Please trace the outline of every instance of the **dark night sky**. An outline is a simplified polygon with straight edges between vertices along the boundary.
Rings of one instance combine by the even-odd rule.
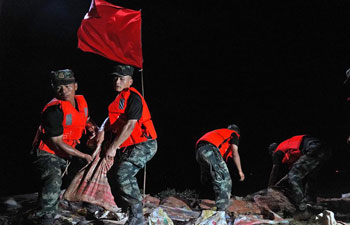
[[[110,1],[116,4],[135,9],[142,9],[142,34],[143,42],[145,95],[158,133],[158,153],[147,166],[147,193],[155,193],[167,188],[186,189],[199,189],[199,169],[194,157],[194,143],[205,132],[235,123],[241,127],[240,153],[246,181],[239,184],[235,168],[230,164],[234,186],[233,193],[241,196],[266,186],[271,163],[265,149],[273,140],[278,142],[297,134],[308,133],[319,136],[331,145],[335,153],[323,172],[322,187],[333,193],[350,193],[350,167],[348,161],[350,154],[350,147],[346,146],[345,139],[350,130],[348,115],[350,111],[346,99],[350,92],[350,87],[343,86],[345,71],[350,65],[350,2],[346,0],[330,1],[323,0],[299,1],[238,1],[229,6],[225,1],[220,0],[197,4],[186,1],[164,1],[160,2],[134,1]],[[0,42],[1,61],[0,72],[2,116],[1,155],[1,195],[32,192],[34,187],[28,153],[38,124],[41,109],[52,97],[48,77],[50,70],[70,68],[75,72],[79,85],[78,93],[86,96],[92,118],[100,125],[107,114],[107,106],[115,96],[110,81],[106,76],[114,63],[97,55],[80,51],[77,47],[76,32],[83,17],[89,8],[91,2],[79,0],[49,1],[4,0],[0,13]],[[135,87],[140,90],[140,75],[135,80]]]

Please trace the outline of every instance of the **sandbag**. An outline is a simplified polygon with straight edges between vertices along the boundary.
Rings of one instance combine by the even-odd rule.
[[[88,164],[80,170],[74,178],[69,186],[63,194],[63,198],[69,201],[82,201],[94,204],[102,207],[107,210],[114,211],[118,211],[119,209],[114,201],[110,186],[108,182],[107,175],[108,170],[113,166],[114,160],[110,159],[101,158],[100,155],[101,151],[101,147],[97,147],[93,155],[93,161]]]

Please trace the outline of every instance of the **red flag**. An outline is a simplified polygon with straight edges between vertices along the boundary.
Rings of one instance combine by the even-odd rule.
[[[114,5],[103,0],[93,0],[89,11],[85,16],[78,31],[78,48],[86,52],[91,52],[100,55],[117,62],[134,66],[139,68],[143,68],[143,62],[141,40],[141,12]]]

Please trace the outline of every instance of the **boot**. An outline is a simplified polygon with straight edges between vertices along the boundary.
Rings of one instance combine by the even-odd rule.
[[[50,216],[45,216],[47,215],[43,216],[40,220],[39,224],[42,225],[53,225],[54,223],[54,217],[49,215]]]
[[[38,215],[34,212],[30,212],[26,219],[26,223],[24,224],[33,225],[54,225],[55,215],[48,214],[42,215]]]
[[[310,210],[306,210],[304,211],[297,211],[295,215],[292,217],[296,220],[300,221],[304,221],[309,220],[312,216],[313,218],[313,214],[308,211]]]
[[[143,207],[141,202],[135,204],[130,207],[128,222],[127,224],[130,225],[143,225],[144,223]]]

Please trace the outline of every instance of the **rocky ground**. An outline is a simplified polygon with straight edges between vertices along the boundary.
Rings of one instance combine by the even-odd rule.
[[[231,204],[226,214],[221,212],[215,212],[214,201],[207,199],[199,199],[197,195],[193,191],[189,190],[179,193],[174,190],[166,190],[154,196],[147,195],[144,199],[144,214],[148,224],[167,224],[171,225],[210,224],[222,225],[227,224],[237,225],[264,224],[290,224],[294,225],[303,224],[350,224],[350,197],[344,198],[323,199],[319,198],[316,205],[310,209],[311,214],[306,218],[296,217],[296,210],[285,195],[281,191],[273,189],[265,189],[247,196],[243,197],[234,196],[231,200]],[[86,205],[80,202],[69,202],[65,200],[60,201],[59,213],[56,218],[55,225],[68,225],[75,224],[79,225],[96,224],[100,225],[107,224],[125,224],[127,217],[121,210],[114,212],[106,211],[102,208],[97,206]],[[34,210],[37,193],[1,198],[1,204],[0,225],[30,225],[27,216]]]

